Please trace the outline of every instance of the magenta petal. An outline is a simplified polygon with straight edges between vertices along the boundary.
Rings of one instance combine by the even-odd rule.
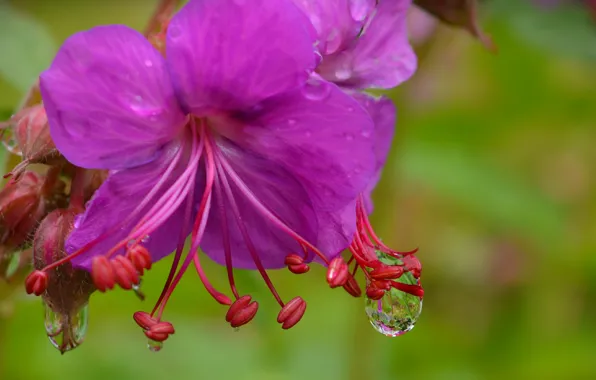
[[[170,22],[167,34],[167,60],[174,83],[188,110],[197,115],[205,115],[220,111],[245,109],[268,97],[295,88],[305,82],[316,63],[315,36],[312,27],[302,12],[289,0],[191,0]]]
[[[369,212],[372,212],[373,205],[371,197],[372,193],[380,178],[390,150],[396,126],[396,108],[392,100],[384,96],[376,97],[361,93],[354,93],[353,96],[361,105],[367,109],[374,122],[374,150],[376,155],[375,168],[375,173],[363,193],[366,207]]]
[[[260,105],[258,111],[243,116],[246,125],[242,136],[238,137],[239,143],[249,147],[265,157],[280,164],[297,177],[305,187],[317,208],[330,211],[340,209],[355,198],[368,184],[375,171],[375,157],[373,149],[373,121],[363,107],[350,96],[329,82],[321,81],[315,84],[311,83],[303,89],[270,99]]]
[[[232,264],[234,268],[253,269],[257,267],[250,253],[249,244],[239,229],[232,205],[225,192],[224,182],[229,184],[239,211],[241,220],[260,260],[265,268],[270,269],[284,267],[285,256],[292,252],[301,254],[300,245],[273,223],[270,218],[263,215],[233,181],[231,176],[227,175],[227,180],[220,176],[215,185],[220,189],[222,197],[215,191],[210,214],[201,245],[201,247],[207,255],[219,264],[225,265],[224,232],[226,224],[229,228],[231,253],[233,260]],[[280,165],[265,159],[222,138],[218,143],[219,154],[224,156],[229,164],[258,201],[291,229],[309,241],[314,242],[317,235],[317,218],[308,194],[297,179]],[[220,207],[224,208],[225,218],[220,213]]]
[[[345,86],[359,89],[370,88],[391,88],[397,86],[411,77],[417,68],[417,58],[408,40],[408,36],[406,20],[408,10],[411,5],[411,0],[382,0],[379,4],[375,15],[360,37],[349,47],[342,51],[324,58],[317,71],[326,79]]]
[[[171,140],[184,124],[185,118],[176,100],[164,59],[141,34],[125,26],[114,25],[96,28],[75,34],[66,41],[59,51],[50,67],[40,75],[41,92],[50,124],[51,135],[59,150],[71,163],[86,168],[119,169],[143,164],[153,159],[164,144]]]
[[[318,47],[324,56],[332,54],[340,50],[344,49],[355,40],[366,23],[369,18],[373,15],[376,7],[376,0],[293,0],[305,13],[318,33],[319,41]]]
[[[125,239],[131,230],[173,183],[180,175],[186,162],[182,161],[165,181],[164,186],[140,212],[121,226],[119,224],[127,219],[155,186],[166,170],[176,152],[181,148],[173,143],[155,160],[148,164],[129,169],[113,172],[97,191],[91,201],[87,205],[87,211],[75,222],[75,228],[67,240],[66,249],[68,253],[72,253],[106,233],[88,252],[74,259],[73,262],[76,266],[90,269],[92,257],[100,255],[104,255],[119,242]],[[157,229],[151,233],[147,239],[142,240],[143,244],[150,252],[153,262],[157,261],[171,253],[175,250],[180,234],[189,235],[192,219],[185,225],[184,221],[186,201],[180,206],[175,208],[173,214]],[[124,253],[124,248],[117,252]]]

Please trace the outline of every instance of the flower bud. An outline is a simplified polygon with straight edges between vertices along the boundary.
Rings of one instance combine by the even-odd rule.
[[[0,261],[5,260],[16,250],[26,245],[27,241],[46,214],[53,209],[61,204],[61,199],[64,189],[64,182],[54,179],[52,183],[48,183],[45,176],[26,170],[18,179],[11,179],[0,192]]]
[[[49,278],[46,290],[42,295],[43,300],[47,309],[46,330],[53,344],[62,352],[72,349],[82,342],[86,328],[86,322],[87,304],[90,296],[95,289],[90,274],[86,271],[73,268],[70,261],[49,270],[45,267],[67,256],[64,250],[64,244],[73,227],[75,215],[73,210],[58,209],[52,212],[44,219],[36,232],[33,242],[33,256],[34,266],[38,271],[46,268]],[[61,335],[62,339],[59,343],[57,337]]]
[[[21,111],[12,118],[13,136],[19,148],[23,158],[28,163],[33,163],[52,164],[59,162],[63,159],[51,138],[48,121],[45,109],[42,103],[26,108]]]

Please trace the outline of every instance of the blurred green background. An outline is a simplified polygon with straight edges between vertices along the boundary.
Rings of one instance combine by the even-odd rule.
[[[130,293],[119,291],[92,296],[90,326],[85,344],[63,356],[46,341],[40,300],[17,293],[13,299],[0,302],[0,380],[59,379],[313,379],[555,379],[596,379],[596,71],[594,67],[596,35],[585,13],[578,8],[543,14],[527,6],[494,0],[486,10],[485,28],[499,46],[498,54],[491,54],[465,33],[441,26],[434,29],[412,16],[421,66],[413,79],[391,93],[399,108],[399,124],[391,156],[376,194],[377,209],[372,217],[378,232],[391,246],[405,251],[419,246],[426,294],[423,313],[414,331],[392,340],[373,331],[366,318],[363,301],[327,287],[321,267],[299,277],[282,270],[271,274],[284,297],[303,296],[310,306],[303,320],[292,330],[283,332],[275,320],[277,305],[255,273],[241,273],[240,286],[260,301],[261,310],[252,324],[234,332],[223,320],[226,310],[210,299],[195,276],[185,276],[165,314],[178,330],[159,354],[148,352],[144,336],[131,317],[133,311],[150,309],[161,287],[170,263],[164,260],[145,276],[144,289],[149,298],[143,304]],[[39,71],[45,68],[62,40],[74,32],[99,24],[124,23],[141,30],[156,1],[66,1],[20,0],[10,3],[0,0],[0,113],[7,118]],[[216,284],[225,285],[225,270],[213,264],[206,269]]]

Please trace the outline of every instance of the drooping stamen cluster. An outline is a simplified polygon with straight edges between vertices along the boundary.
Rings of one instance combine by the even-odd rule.
[[[166,183],[172,176],[172,171],[182,163],[183,148],[178,150],[159,180],[151,191],[127,218],[99,237],[64,259],[31,274],[27,281],[32,293],[39,294],[47,281],[47,271],[84,253],[104,239],[115,233],[135,218],[139,220],[124,238],[103,255],[93,257],[91,272],[95,286],[102,292],[112,288],[117,284],[124,289],[133,289],[139,282],[143,271],[151,268],[151,255],[142,242],[166,222],[179,207],[184,206],[183,226],[191,225],[191,216],[195,206],[194,195],[199,165],[204,165],[206,182],[192,227],[190,248],[183,261],[184,245],[186,238],[185,231],[181,231],[172,266],[162,291],[151,313],[137,312],[134,317],[149,339],[156,342],[162,342],[175,332],[171,323],[161,320],[166,304],[184,274],[192,263],[208,293],[220,304],[229,306],[225,319],[233,327],[239,327],[251,321],[257,313],[259,305],[250,295],[240,295],[234,280],[233,261],[227,210],[230,210],[253,261],[263,279],[281,308],[277,318],[283,329],[289,329],[300,321],[306,309],[306,302],[300,297],[296,297],[286,303],[281,299],[265,269],[239,210],[237,198],[242,196],[275,228],[293,238],[304,251],[303,257],[291,252],[286,258],[287,267],[294,273],[306,273],[310,267],[304,262],[310,253],[316,255],[328,265],[328,261],[322,253],[279,218],[254,194],[232,167],[227,158],[217,145],[216,136],[208,126],[208,120],[190,117],[187,124],[192,143],[183,172],[175,176],[176,180],[166,188]],[[198,252],[210,212],[219,212],[227,274],[234,300],[214,288],[203,270]],[[151,204],[148,212],[141,211]]]
[[[340,255],[332,260],[328,267],[327,276],[327,281],[332,288],[343,286],[348,293],[356,297],[361,296],[361,291],[354,277],[358,269],[361,268],[367,281],[366,294],[369,299],[379,300],[392,288],[422,298],[424,293],[423,289],[420,284],[421,268],[421,263],[415,255],[417,249],[407,252],[398,252],[386,246],[376,235],[368,218],[362,196],[360,196],[356,205],[357,229],[349,249],[351,255],[347,263]],[[415,279],[418,284],[409,284],[397,281],[400,277],[409,272]],[[395,263],[388,263],[382,256],[392,258]],[[350,266],[353,262],[353,267],[350,271]]]

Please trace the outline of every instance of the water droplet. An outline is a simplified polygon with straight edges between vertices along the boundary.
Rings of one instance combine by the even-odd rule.
[[[375,7],[376,0],[350,0],[350,13],[353,19],[358,22],[363,21]]]
[[[398,290],[394,288],[390,288],[380,300],[372,300],[366,297],[365,302],[365,310],[370,322],[374,329],[384,335],[391,337],[396,337],[404,334],[413,329],[421,313],[423,303],[421,298]],[[410,273],[406,273],[397,281],[414,285],[418,282]]]
[[[305,136],[308,138],[312,137],[312,132],[310,130],[306,130],[308,131],[305,131]]]
[[[288,125],[292,126],[296,124],[297,123],[295,119],[288,119]]]
[[[304,86],[302,90],[303,94],[307,99],[314,100],[323,100],[328,97],[331,91],[331,86],[325,81],[315,78],[310,78]]]
[[[75,229],[80,227],[80,226],[83,221],[83,215],[85,214],[80,214],[76,216],[75,216],[73,224],[73,226]],[[90,202],[87,202],[86,207],[88,207],[89,203]]]
[[[369,138],[370,137],[372,133],[371,130],[365,130],[361,131],[361,136],[365,138]]]
[[[344,135],[344,136],[347,141],[351,141],[354,140],[354,136],[352,134],[348,133],[347,133],[345,134]]]
[[[48,304],[42,301],[45,309],[45,319],[44,321],[46,333],[52,345],[63,353],[71,350],[77,347],[83,342],[88,328],[88,304],[83,305],[75,315],[71,316],[54,312]]]
[[[15,138],[13,128],[11,127],[7,127],[1,130],[0,129],[1,135],[1,139],[2,143],[7,150],[11,153],[17,155],[22,156],[22,152]]]
[[[145,296],[141,289],[142,280],[140,278],[139,281],[137,284],[133,284],[132,289],[136,296],[142,301],[144,301],[146,297]]]
[[[153,352],[157,352],[161,350],[163,347],[163,342],[159,342],[154,340],[149,339],[147,345],[148,349]]]
[[[335,29],[332,29],[327,38],[325,48],[325,54],[330,55],[336,52],[340,49],[342,42],[342,36],[338,30],[338,29],[333,28]]]
[[[182,35],[182,33],[181,28],[177,25],[173,24],[168,27],[168,37],[172,39],[176,39]]]
[[[153,66],[153,62],[150,60],[148,59],[144,61],[145,66],[147,67],[151,67]]]
[[[148,235],[144,235],[146,236],[142,237],[140,241],[142,242],[140,243],[148,243],[150,240],[150,236]]]
[[[344,81],[349,79],[352,75],[352,71],[347,67],[339,67],[335,72],[335,77],[337,81]]]

